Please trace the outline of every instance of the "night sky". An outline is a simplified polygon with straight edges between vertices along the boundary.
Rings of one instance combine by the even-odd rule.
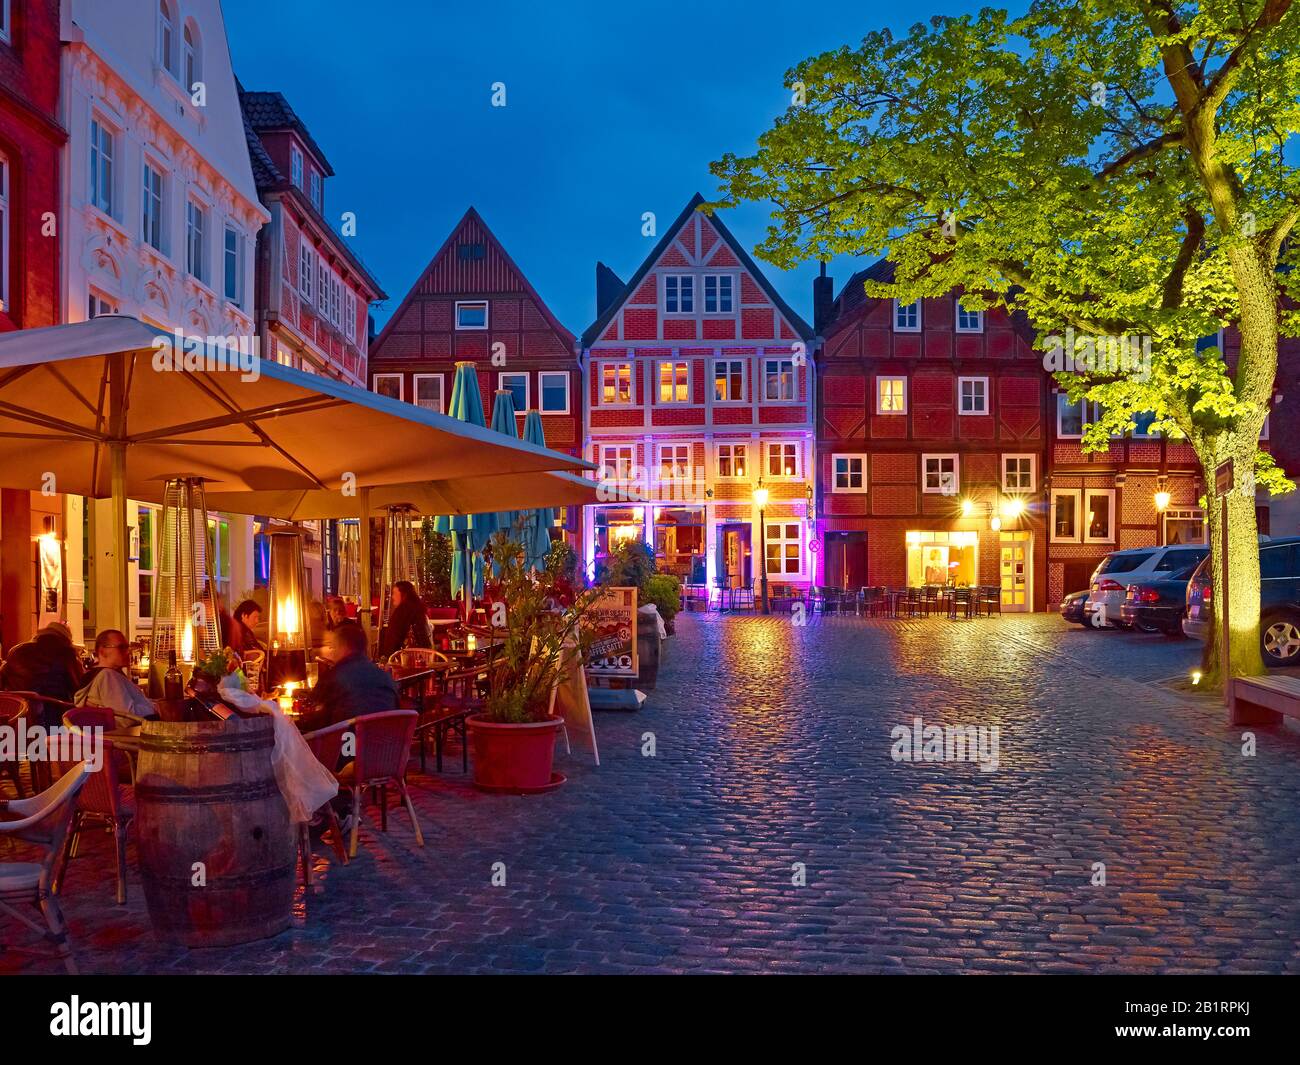
[[[665,1],[651,5],[517,0],[451,4],[398,0],[359,4],[337,0],[223,0],[236,74],[247,89],[282,91],[308,127],[337,174],[326,182],[326,214],[335,224],[344,209],[359,214],[355,247],[390,297],[374,314],[381,327],[470,203],[475,206],[559,318],[577,334],[594,319],[594,263],[602,259],[626,281],[655,242],[641,235],[641,214],[654,211],[662,233],[696,191],[712,198],[718,191],[707,165],[728,150],[747,152],[788,101],[783,73],[800,59],[861,38],[866,31],[888,25],[898,32],[933,13],[956,13],[973,5],[927,0],[922,8],[870,0],[829,0],[808,4],[756,0],[728,5]],[[811,320],[811,280],[818,268],[812,263],[784,275],[762,264],[776,287],[800,314]],[[763,234],[767,208],[753,204],[722,216],[750,251]],[[491,107],[492,83],[506,85],[506,107]],[[838,290],[855,264],[832,263]]]

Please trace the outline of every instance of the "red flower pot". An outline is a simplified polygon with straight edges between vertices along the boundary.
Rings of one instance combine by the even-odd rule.
[[[552,773],[555,739],[563,721],[554,716],[540,722],[508,723],[495,722],[474,715],[466,721],[473,749],[473,773],[475,785],[483,790],[519,793],[548,790],[562,782],[564,777]]]

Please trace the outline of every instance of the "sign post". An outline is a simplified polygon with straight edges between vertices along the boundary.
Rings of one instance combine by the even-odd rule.
[[[1235,711],[1232,680],[1230,670],[1229,586],[1228,543],[1228,495],[1234,487],[1234,476],[1232,459],[1218,465],[1215,472],[1216,492],[1220,499],[1221,509],[1220,563],[1221,575],[1221,591],[1218,609],[1221,620],[1220,659],[1220,670],[1230,722],[1235,723]]]

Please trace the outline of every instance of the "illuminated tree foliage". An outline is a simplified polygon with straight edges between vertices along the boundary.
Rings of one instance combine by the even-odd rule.
[[[1101,402],[1104,413],[1085,433],[1085,448],[1105,449],[1112,433],[1133,428],[1135,414],[1154,413],[1153,430],[1190,440],[1205,472],[1210,535],[1217,538],[1219,501],[1214,492],[1214,469],[1230,459],[1237,485],[1228,498],[1234,674],[1258,672],[1259,579],[1254,506],[1256,489],[1289,490],[1291,482],[1257,447],[1272,396],[1279,336],[1300,333],[1300,321],[1287,307],[1289,236],[1300,215],[1300,175],[1293,164],[1300,114],[1300,14],[1289,0],[1035,0],[1021,18],[993,9],[915,26],[899,40],[885,30],[801,63],[787,74],[792,102],[748,158],[728,154],[712,166],[724,187],[718,207],[744,200],[770,200],[776,205],[760,256],[784,268],[810,258],[887,254],[898,266],[893,284],[867,283],[871,296],[934,297],[961,287],[967,306],[999,305],[1028,314],[1045,352],[1068,336],[1104,353],[1106,337],[1150,338],[1150,368],[1097,361],[1056,377],[1072,396]],[[1198,339],[1215,336],[1225,322],[1241,330],[1241,355],[1231,362]]]

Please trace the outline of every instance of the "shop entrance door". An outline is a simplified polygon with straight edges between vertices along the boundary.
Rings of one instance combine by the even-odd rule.
[[[751,525],[747,523],[719,524],[717,542],[716,579],[719,586],[725,588],[752,587],[752,576]]]
[[[1001,610],[1008,612],[1022,612],[1032,610],[1032,534],[1026,531],[1002,532],[1000,539]]]
[[[863,532],[828,532],[826,536],[826,557],[824,579],[826,585],[844,590],[857,590],[868,585],[867,568],[867,534]]]

